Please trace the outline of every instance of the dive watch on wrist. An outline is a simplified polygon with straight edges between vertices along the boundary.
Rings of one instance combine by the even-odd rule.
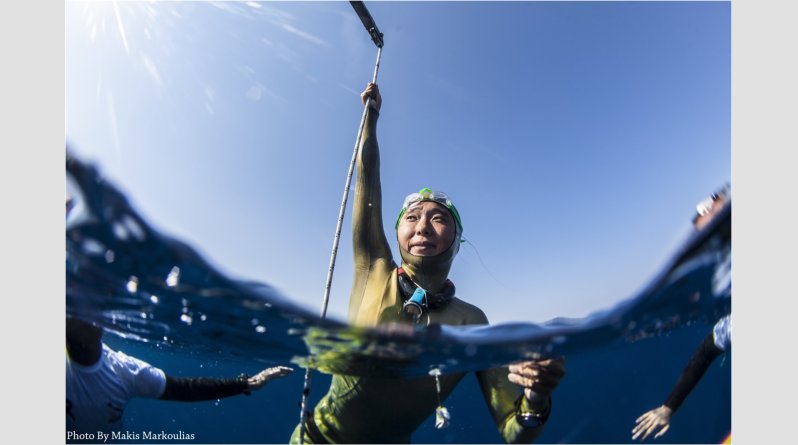
[[[548,399],[545,410],[541,412],[529,411],[522,410],[524,396],[522,396],[517,403],[516,416],[516,421],[523,427],[532,429],[542,427],[547,421],[551,411],[551,398]]]

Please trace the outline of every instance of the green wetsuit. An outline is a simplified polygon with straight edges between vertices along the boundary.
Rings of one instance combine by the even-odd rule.
[[[434,412],[438,404],[435,380],[431,377],[405,379],[334,375],[328,392],[315,408],[305,434],[305,442],[325,441],[333,443],[409,443],[413,432]],[[357,178],[353,208],[354,280],[349,303],[349,322],[359,326],[373,326],[384,323],[407,323],[401,314],[402,302],[397,276],[398,270],[383,229],[379,167],[379,150],[376,137],[377,112],[369,109],[357,161]],[[500,367],[476,373],[485,400],[504,440],[510,443],[531,443],[543,428],[529,429],[522,426],[515,420],[516,404],[521,398],[525,412],[530,410],[521,388],[507,380],[508,368]],[[453,243],[447,251],[434,257],[416,257],[400,247],[404,269],[414,282],[435,293],[442,288],[460,244],[460,231],[459,227]],[[429,322],[451,325],[488,324],[487,317],[480,309],[455,297],[447,306],[428,312]],[[466,373],[453,373],[440,376],[442,400],[447,397]],[[291,438],[291,443],[298,443],[300,430],[298,425]]]

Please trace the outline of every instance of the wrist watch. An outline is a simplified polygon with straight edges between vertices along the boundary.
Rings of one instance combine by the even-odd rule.
[[[543,412],[524,412],[521,407],[522,405],[524,396],[521,396],[517,403],[516,420],[521,426],[532,429],[534,428],[538,428],[544,425],[548,419],[551,411],[551,398],[549,398],[546,408]]]

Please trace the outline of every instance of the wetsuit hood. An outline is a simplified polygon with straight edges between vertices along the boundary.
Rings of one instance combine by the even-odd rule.
[[[436,292],[443,288],[455,257],[459,251],[461,242],[462,228],[456,224],[456,231],[452,243],[446,251],[434,256],[417,256],[412,254],[408,251],[399,243],[399,248],[402,261],[402,266],[411,280],[424,289],[432,292]]]

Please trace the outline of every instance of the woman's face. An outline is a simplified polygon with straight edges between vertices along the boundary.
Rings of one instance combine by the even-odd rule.
[[[445,252],[452,244],[456,231],[455,221],[448,209],[442,205],[431,201],[424,201],[410,206],[401,219],[397,230],[399,245],[414,256],[434,256]]]

